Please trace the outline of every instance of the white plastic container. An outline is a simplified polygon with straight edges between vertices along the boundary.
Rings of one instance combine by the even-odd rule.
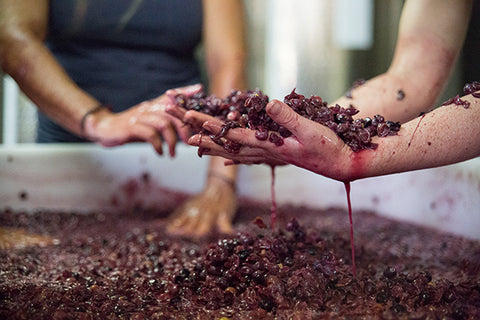
[[[156,154],[149,144],[132,144],[108,149],[89,144],[52,144],[48,145],[30,145],[0,146],[0,209],[36,211],[41,209],[74,211],[79,212],[112,208],[119,205],[140,204],[144,207],[154,208],[161,205],[167,195],[165,189],[194,193],[200,191],[205,179],[208,157],[198,158],[195,148],[182,145],[177,146],[177,155],[174,159]],[[371,210],[395,219],[405,220],[476,239],[480,239],[480,158],[453,165],[437,168],[353,181],[351,193],[354,219],[361,219],[361,215],[355,215],[355,211],[364,209]],[[347,207],[344,184],[293,166],[276,167],[276,197],[278,204],[290,203],[301,204],[316,208]],[[269,166],[240,166],[238,189],[240,197],[270,202],[271,171]]]

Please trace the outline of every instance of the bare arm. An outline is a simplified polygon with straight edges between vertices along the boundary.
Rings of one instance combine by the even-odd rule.
[[[352,90],[352,99],[343,97],[335,102],[345,107],[352,103],[360,112],[357,117],[370,117],[376,114],[382,114],[389,120],[405,122],[429,110],[434,106],[448,79],[463,43],[467,28],[472,4],[472,0],[407,0],[403,9],[400,22],[396,48],[393,60],[387,72],[370,80],[364,85]],[[399,100],[400,90],[404,93],[404,98]]]
[[[165,111],[166,106],[172,103],[167,94],[139,104],[121,113],[111,113],[106,107],[85,117],[84,125],[82,129],[82,120],[89,110],[96,108],[100,102],[77,86],[45,45],[44,42],[47,30],[49,6],[49,0],[0,0],[0,60],[2,69],[14,79],[22,90],[37,106],[40,110],[58,124],[73,133],[94,141],[105,146],[114,146],[134,141],[145,141],[151,143],[159,154],[163,154],[162,146],[164,141],[168,144],[170,155],[174,157],[177,134],[185,141],[190,134],[180,121],[169,115]],[[179,88],[179,92],[190,95],[201,87]]]
[[[82,135],[80,128],[80,121],[83,115],[90,109],[99,104],[97,100],[80,89],[69,77],[50,52],[43,42],[47,32],[49,0],[0,0],[0,58],[2,69],[14,79],[22,90],[38,107],[41,111],[72,132],[78,135]]]
[[[245,89],[246,83],[245,69],[246,59],[246,53],[244,15],[243,1],[233,0],[226,1],[222,0],[208,0],[204,2],[204,41],[210,89],[211,93],[221,97],[227,96],[233,88],[238,90]],[[212,158],[210,165],[210,171],[218,170],[229,178],[234,179],[236,176],[236,167],[224,167],[224,159],[218,158]]]
[[[480,116],[480,99],[469,95],[461,98],[471,103],[469,109],[453,104],[440,107],[424,115],[405,123],[400,131],[398,136],[394,136],[377,140],[379,147],[373,152],[351,157],[352,163],[352,177],[358,176],[360,178],[434,167],[456,163],[480,156],[480,126],[478,120]]]
[[[246,48],[245,43],[243,6],[241,0],[203,0],[204,20],[203,39],[209,82],[210,93],[214,94],[222,98],[228,95],[232,89],[244,89],[246,85],[245,74],[245,56]],[[215,227],[221,232],[228,233],[232,231],[232,219],[237,207],[236,188],[237,166],[224,166],[225,159],[218,157],[211,157],[208,170],[207,182],[205,188],[176,211],[168,230],[173,233],[203,235]],[[182,120],[185,110],[176,110],[181,112],[178,116]]]
[[[221,97],[228,95],[232,89],[244,89],[246,84],[245,72],[246,54],[244,15],[244,10],[242,1],[236,0],[209,0],[203,1],[204,9],[204,42],[208,75],[210,88],[211,93],[215,94]]]
[[[337,180],[345,181],[451,164],[480,156],[480,122],[480,99],[470,95],[461,98],[471,105],[467,108],[453,104],[437,108],[421,117],[417,117],[419,113],[430,110],[442,88],[463,42],[471,1],[408,0],[402,17],[398,47],[391,68],[384,74],[353,91],[353,100],[342,99],[347,104],[352,103],[361,110],[360,116],[365,117],[380,113],[387,119],[404,122],[397,136],[373,139],[379,145],[376,150],[365,150],[355,153],[332,131],[326,127],[302,117],[282,102],[274,100],[269,103],[266,110],[272,119],[292,132],[293,136],[286,138],[283,145],[277,146],[267,141],[261,141],[256,138],[253,130],[239,128],[228,131],[226,138],[244,145],[238,154],[229,153],[207,137],[194,136],[189,140],[190,144],[203,148],[205,154],[218,155],[246,164],[263,163],[278,164],[289,163]],[[217,134],[221,129],[222,123],[193,112],[188,112],[185,117],[198,118],[207,130]],[[403,89],[406,95],[403,100],[397,100],[397,89]]]

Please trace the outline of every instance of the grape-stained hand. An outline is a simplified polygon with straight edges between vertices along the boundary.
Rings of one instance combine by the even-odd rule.
[[[271,142],[257,139],[255,135],[255,130],[240,128],[230,129],[224,138],[242,145],[238,153],[230,153],[212,140],[208,135],[198,134],[191,137],[188,142],[191,145],[201,148],[203,154],[221,156],[230,160],[230,164],[236,163],[253,164],[265,163],[271,165],[292,164],[337,180],[348,180],[350,164],[353,151],[331,130],[325,126],[301,116],[284,103],[277,100],[272,100],[267,105],[266,112],[275,122],[291,131],[292,135],[284,139],[284,143],[279,146]],[[205,120],[203,128],[217,135],[222,129],[223,123],[217,119],[208,118],[197,112],[188,111],[185,115],[185,121],[198,123]]]
[[[85,126],[85,131],[88,138],[97,142],[105,146],[114,146],[121,145],[128,142],[139,141],[149,142],[159,154],[163,154],[163,141],[169,146],[169,152],[172,157],[175,155],[175,148],[178,135],[185,143],[191,134],[190,130],[180,120],[166,112],[167,107],[175,104],[174,96],[181,94],[188,96],[192,95],[202,90],[200,85],[191,86],[169,90],[164,94],[154,99],[146,101],[134,106],[127,110],[119,113],[112,113],[106,110],[91,115],[86,119]]]

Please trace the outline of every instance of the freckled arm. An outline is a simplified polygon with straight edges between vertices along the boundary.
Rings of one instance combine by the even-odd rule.
[[[441,166],[460,162],[480,156],[480,122],[480,99],[469,95],[461,98],[471,103],[467,109],[463,106],[452,104],[440,107],[422,116],[416,118],[402,125],[398,135],[385,138],[375,138],[374,142],[380,144],[375,151],[367,150],[351,155],[351,178],[358,178],[368,177]]]
[[[0,0],[0,61],[2,70],[14,79],[25,94],[37,105],[40,110],[67,129],[81,136],[82,132],[80,127],[81,119],[86,112],[99,104],[97,100],[79,88],[70,78],[65,71],[55,59],[43,42],[46,36],[48,20],[48,0]]]
[[[352,103],[361,112],[356,116],[361,118],[370,117],[376,114],[382,114],[387,120],[406,122],[416,117],[421,113],[429,111],[436,103],[450,75],[463,43],[468,25],[472,4],[472,0],[448,0],[444,1],[430,0],[407,0],[403,9],[400,22],[397,43],[392,63],[386,72],[370,80],[365,84],[350,91],[352,98],[342,97],[335,102],[346,107]]]

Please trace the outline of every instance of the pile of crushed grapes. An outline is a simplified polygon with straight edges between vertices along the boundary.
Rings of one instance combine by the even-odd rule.
[[[258,89],[245,91],[233,90],[226,98],[221,99],[214,95],[208,95],[204,92],[200,92],[190,97],[180,94],[176,96],[176,105],[185,109],[201,112],[225,121],[222,130],[218,134],[214,135],[204,131],[203,133],[208,134],[213,141],[222,146],[229,152],[238,153],[242,144],[222,139],[229,130],[240,127],[255,130],[255,137],[260,140],[267,140],[278,146],[283,145],[283,139],[293,135],[289,130],[275,122],[265,111],[270,98]],[[334,131],[355,153],[364,149],[376,149],[377,144],[372,142],[374,136],[384,137],[397,134],[400,129],[400,123],[386,120],[382,115],[376,115],[372,117],[354,119],[353,116],[359,112],[352,104],[347,109],[339,105],[330,106],[318,96],[313,95],[309,98],[297,93],[294,90],[284,98],[284,102],[300,115],[308,119],[324,125]]]
[[[176,207],[167,205],[163,211],[150,212],[136,209],[111,213],[101,212],[84,213],[54,212],[20,213],[6,209],[0,212],[0,225],[4,231],[12,228],[54,239],[51,245],[0,249],[0,319],[313,319],[480,319],[480,242],[381,217],[371,212],[356,212],[355,219],[357,276],[352,275],[348,213],[339,209],[319,210],[301,206],[285,205],[278,208],[280,215],[276,230],[266,227],[270,212],[268,204],[242,201],[235,222],[236,233],[229,235],[214,234],[199,240],[166,235],[165,220]]]

